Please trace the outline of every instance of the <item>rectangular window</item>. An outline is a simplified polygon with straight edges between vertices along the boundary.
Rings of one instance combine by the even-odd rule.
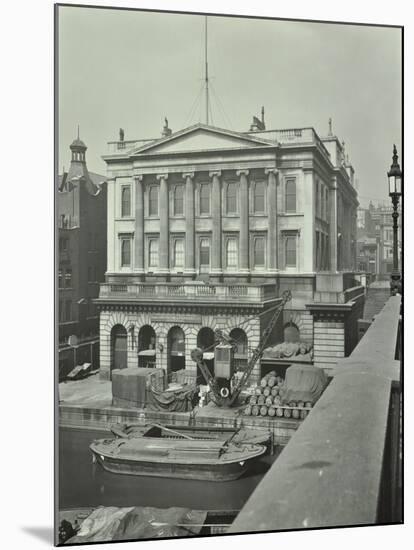
[[[122,190],[121,191],[122,195],[121,200],[121,216],[124,217],[129,217],[131,214],[131,189],[129,185],[127,186],[122,186]]]
[[[227,268],[237,268],[238,264],[238,246],[237,239],[235,238],[228,238],[226,244],[226,264]]]
[[[149,267],[158,267],[159,258],[158,247],[158,239],[149,239],[148,244],[148,263]]]
[[[59,250],[62,251],[67,251],[68,243],[68,239],[63,237],[59,239]]]
[[[173,209],[174,215],[183,215],[184,211],[184,187],[183,185],[179,185],[175,187],[174,192],[174,198]]]
[[[158,187],[153,185],[149,189],[148,204],[148,208],[149,216],[158,216]]]
[[[58,288],[62,288],[63,286],[63,276],[62,269],[59,269],[58,272]]]
[[[200,185],[200,214],[210,214],[210,185],[207,183],[205,183]]]
[[[264,267],[265,265],[265,239],[263,236],[259,236],[254,238],[254,267]]]
[[[203,239],[200,239],[200,266],[209,266],[210,264],[210,244],[209,239],[205,238],[201,238]]]
[[[233,183],[228,183],[226,193],[226,213],[228,214],[232,214],[237,213],[237,183],[231,182]]]
[[[174,267],[178,268],[179,267],[183,267],[184,265],[184,240],[182,239],[176,239],[174,242],[173,258],[174,260]]]
[[[65,274],[65,288],[71,288],[72,286],[72,270],[71,268],[67,268]]]
[[[121,239],[121,267],[130,267],[131,265],[131,239],[127,238],[129,239]]]
[[[255,186],[254,187],[253,208],[255,213],[264,213],[265,211],[265,183],[263,182],[256,182]]]
[[[286,180],[285,193],[285,209],[287,213],[292,213],[296,212],[296,178],[290,178]]]
[[[296,236],[287,236],[285,239],[285,263],[286,267],[296,267],[296,243],[297,239]]]
[[[65,321],[71,321],[72,319],[72,304],[71,300],[66,300],[65,303]]]

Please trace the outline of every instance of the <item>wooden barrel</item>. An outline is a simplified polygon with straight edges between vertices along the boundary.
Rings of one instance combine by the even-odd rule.
[[[261,387],[257,387],[256,389],[255,387],[255,394],[257,395],[261,395],[262,393],[262,389]]]
[[[263,390],[263,394],[266,398],[267,397],[271,394],[271,389],[269,387],[265,387]]]
[[[280,396],[276,395],[273,399],[273,403],[276,405],[280,405],[281,404],[281,400]]]
[[[266,416],[268,411],[268,407],[266,406],[262,406],[260,409],[260,415],[262,416]]]
[[[261,379],[260,384],[262,388],[266,387],[267,385],[267,380],[265,377]]]
[[[301,419],[305,419],[308,413],[308,411],[306,410],[301,410],[300,413],[300,417]]]
[[[281,407],[277,407],[276,412],[276,416],[281,417],[283,416],[283,409]]]
[[[258,405],[253,405],[251,409],[251,412],[252,416],[258,416],[259,414],[260,409]]]
[[[297,405],[298,404],[294,401],[291,401],[289,404],[290,407],[296,407]]]
[[[292,411],[292,417],[296,419],[299,419],[300,415],[300,410],[298,408],[294,408]]]
[[[276,385],[276,377],[272,376],[270,376],[268,380],[268,385],[271,389],[272,388]]]
[[[287,408],[285,408],[284,411],[284,417],[289,418],[290,418],[292,413],[291,414],[291,409]]]
[[[304,408],[305,404],[303,401],[298,401],[297,406],[299,408]]]
[[[265,405],[268,406],[274,405],[273,404],[273,397],[269,396],[267,397],[266,397],[265,401]]]
[[[252,412],[252,408],[249,404],[244,410],[244,415],[249,416],[251,416]]]
[[[276,413],[276,409],[272,406],[271,405],[268,409],[268,414],[270,417],[274,417]]]
[[[263,406],[265,402],[265,397],[264,395],[260,395],[259,397],[258,395],[257,403],[259,406]]]
[[[279,390],[278,386],[273,386],[271,390],[271,394],[273,397],[278,395],[279,394]]]
[[[313,406],[312,402],[306,402],[305,406],[307,407],[305,408],[312,408]]]
[[[249,403],[250,405],[254,405],[257,404],[257,397],[256,395],[252,395],[250,398]]]

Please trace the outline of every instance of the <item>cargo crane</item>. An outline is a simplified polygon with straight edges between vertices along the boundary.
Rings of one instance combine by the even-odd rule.
[[[210,387],[212,395],[212,399],[219,407],[231,407],[235,405],[244,385],[250,376],[256,363],[263,353],[269,337],[286,303],[291,300],[291,293],[289,289],[282,293],[281,302],[274,308],[274,312],[261,337],[259,344],[254,350],[246,368],[239,380],[231,387],[231,381],[235,374],[234,357],[234,341],[221,331],[217,330],[215,332],[216,341],[214,345],[215,377],[211,374],[203,358],[203,351],[198,348],[192,350],[191,355],[192,360],[197,364],[206,382]],[[269,313],[268,309],[265,313]]]

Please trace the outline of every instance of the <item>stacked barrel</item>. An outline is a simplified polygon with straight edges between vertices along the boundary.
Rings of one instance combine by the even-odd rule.
[[[286,392],[283,378],[278,375],[273,371],[261,378],[260,385],[255,388],[254,394],[250,396],[248,403],[244,410],[244,415],[249,416],[260,416],[264,417],[304,419],[314,404],[310,402],[296,401],[285,402],[284,396]]]

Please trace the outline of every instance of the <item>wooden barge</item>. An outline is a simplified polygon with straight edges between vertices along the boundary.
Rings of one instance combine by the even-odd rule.
[[[266,452],[266,446],[247,443],[237,445],[230,441],[208,440],[200,440],[188,438],[174,439],[159,437],[143,438],[125,438],[95,440],[90,446],[94,459],[106,470],[113,473],[142,476],[150,476],[197,480],[216,481],[216,482],[234,480],[240,477],[254,460]]]

